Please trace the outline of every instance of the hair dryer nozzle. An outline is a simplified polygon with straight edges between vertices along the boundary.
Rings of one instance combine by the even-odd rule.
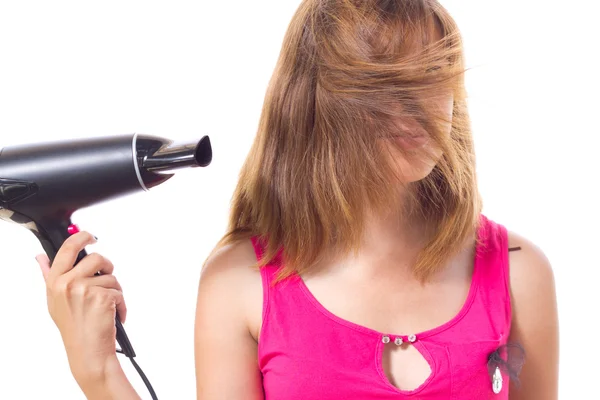
[[[212,162],[212,149],[209,137],[205,135],[200,141],[196,141],[189,143],[173,142],[164,143],[163,145],[152,152],[148,152],[141,161],[140,168],[145,170],[154,172],[165,171],[188,167],[206,167]]]

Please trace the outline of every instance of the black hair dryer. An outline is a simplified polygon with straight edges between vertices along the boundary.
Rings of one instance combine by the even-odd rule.
[[[164,138],[139,134],[125,135],[60,141],[11,146],[0,149],[0,219],[20,224],[32,232],[39,240],[51,263],[64,242],[76,228],[72,225],[71,216],[77,210],[97,203],[135,192],[147,190],[164,182],[173,176],[173,170],[189,167],[207,167],[212,160],[212,150],[209,137],[205,136],[198,141],[178,143]],[[121,347],[121,351],[130,358],[136,356],[117,315],[117,341]],[[83,250],[76,259],[78,263],[87,254]]]

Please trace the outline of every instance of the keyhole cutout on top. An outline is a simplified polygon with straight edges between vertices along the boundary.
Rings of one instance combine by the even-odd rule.
[[[388,343],[383,345],[382,366],[384,372],[390,384],[402,391],[411,391],[416,389],[425,383],[430,376],[432,372],[431,368],[428,362],[413,344],[405,341],[400,344],[392,340]]]

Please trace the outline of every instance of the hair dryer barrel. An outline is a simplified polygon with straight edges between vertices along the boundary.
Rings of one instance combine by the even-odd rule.
[[[185,167],[207,166],[212,160],[212,150],[207,136],[196,142],[175,145],[171,140],[147,135],[132,134],[126,135],[60,141],[5,147],[0,153],[0,207],[8,208],[34,218],[39,210],[44,218],[57,214],[68,215],[80,208],[132,192],[151,188],[169,179],[173,175],[164,171]]]

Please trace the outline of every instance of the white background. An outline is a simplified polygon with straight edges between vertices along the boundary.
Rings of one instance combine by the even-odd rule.
[[[175,139],[211,135],[215,159],[209,168],[184,171],[157,189],[78,211],[73,220],[100,238],[94,249],[111,258],[124,289],[129,309],[127,329],[141,364],[161,399],[195,399],[193,325],[197,285],[201,263],[224,232],[231,194],[240,168],[254,136],[267,82],[271,75],[288,22],[300,1],[296,0],[224,1],[5,1],[0,1],[0,146],[57,139],[142,132]],[[598,89],[597,32],[592,0],[569,3],[530,1],[444,0],[463,31],[469,67],[467,79],[478,158],[478,170],[486,215],[533,240],[546,252],[554,267],[557,282],[561,329],[561,399],[591,398],[597,394],[599,275],[600,220],[598,209]],[[43,250],[33,235],[16,225],[0,223],[0,344],[0,399],[80,399],[84,398],[71,376],[58,331],[47,314],[43,278],[33,257]],[[125,370],[144,399],[150,397],[134,369],[124,358]]]

